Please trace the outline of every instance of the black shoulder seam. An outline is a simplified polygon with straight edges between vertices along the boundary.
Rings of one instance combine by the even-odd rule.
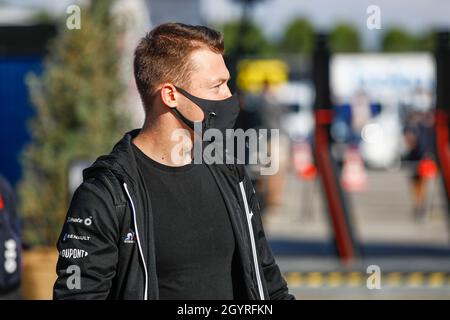
[[[97,181],[101,183],[109,192],[112,198],[115,207],[126,205],[126,201],[121,184],[118,178],[114,174],[111,170],[105,168],[97,173],[95,176],[87,180],[86,182],[92,181],[91,183]]]

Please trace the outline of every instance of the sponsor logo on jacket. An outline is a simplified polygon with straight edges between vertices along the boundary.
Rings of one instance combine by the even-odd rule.
[[[69,239],[71,239],[83,241],[88,241],[90,240],[90,236],[82,235],[78,235],[66,233],[63,238],[63,241],[65,241]]]
[[[82,249],[68,248],[70,249],[64,249],[60,251],[60,256],[64,258],[71,259],[76,259],[83,258],[87,256],[88,256],[88,252]]]
[[[128,243],[130,244],[135,243],[135,235],[133,231],[131,229],[127,234],[124,239],[124,243]]]
[[[87,226],[90,226],[92,223],[92,217],[85,218],[73,217],[68,217],[67,219],[67,223],[76,223],[83,224]]]

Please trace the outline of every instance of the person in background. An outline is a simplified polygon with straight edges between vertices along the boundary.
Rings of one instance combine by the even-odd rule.
[[[433,112],[429,111],[425,112],[414,110],[408,116],[406,125],[404,131],[404,137],[407,150],[406,160],[410,161],[412,164],[411,168],[412,172],[411,176],[413,200],[413,216],[416,221],[422,221],[426,214],[426,189],[428,178],[433,176],[437,170],[433,160],[434,148],[434,123]]]
[[[15,196],[12,188],[6,179],[0,175],[0,300],[17,300],[21,298],[20,292],[21,276],[20,260],[21,255],[20,224],[19,218],[16,211]]]
[[[264,180],[266,187],[267,194],[265,203],[269,210],[270,207],[277,208],[282,204],[283,198],[283,193],[286,180],[286,175],[288,167],[289,155],[289,140],[282,127],[282,118],[288,111],[286,107],[279,102],[273,87],[267,80],[263,83],[261,92],[258,98],[258,111],[261,122],[260,128],[268,130],[269,141],[268,142],[268,150],[272,160],[279,163],[279,169],[277,173],[269,176]],[[272,129],[279,130],[279,143],[271,144],[271,135],[270,133]],[[272,151],[271,147],[275,147]]]

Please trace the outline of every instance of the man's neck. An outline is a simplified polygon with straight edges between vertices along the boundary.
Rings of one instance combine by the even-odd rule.
[[[166,123],[159,121],[149,124],[149,121],[146,122],[138,135],[133,139],[133,143],[145,154],[152,159],[162,164],[175,167],[185,165],[191,162],[192,158],[192,141],[191,132],[179,126],[178,121]]]

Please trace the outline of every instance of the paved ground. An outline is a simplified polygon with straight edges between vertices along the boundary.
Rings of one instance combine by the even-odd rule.
[[[366,256],[348,266],[343,266],[333,254],[332,235],[319,184],[315,182],[302,182],[293,174],[289,175],[284,192],[283,206],[267,211],[264,222],[267,235],[271,242],[279,264],[294,293],[301,299],[399,299],[403,298],[414,299],[422,298],[450,299],[450,241],[448,224],[444,200],[438,180],[431,181],[428,186],[429,191],[428,214],[424,221],[417,223],[413,218],[410,190],[407,170],[402,169],[395,171],[369,171],[368,176],[368,188],[364,192],[351,194],[349,198],[355,234]],[[366,268],[372,264],[380,268],[380,279],[381,289],[369,290],[366,285],[369,275]]]
[[[423,223],[416,223],[412,217],[412,208],[408,174],[406,170],[399,171],[369,171],[368,176],[368,189],[364,192],[351,194],[349,198],[356,237],[362,242],[384,242],[428,244],[437,245],[446,245],[450,243],[447,218],[445,214],[445,208],[438,180],[430,182],[428,187],[431,195],[429,199],[428,210],[429,214]],[[320,185],[317,181],[302,182],[291,173],[287,180],[282,206],[267,212],[265,224],[266,231],[269,236],[274,238],[320,240],[328,240],[332,234],[329,226]]]
[[[333,258],[283,257],[278,257],[277,261],[281,268],[292,292],[300,299],[450,299],[450,258],[436,257],[397,258],[393,257],[383,258],[371,258],[358,261],[349,266],[344,266],[337,260]]]

